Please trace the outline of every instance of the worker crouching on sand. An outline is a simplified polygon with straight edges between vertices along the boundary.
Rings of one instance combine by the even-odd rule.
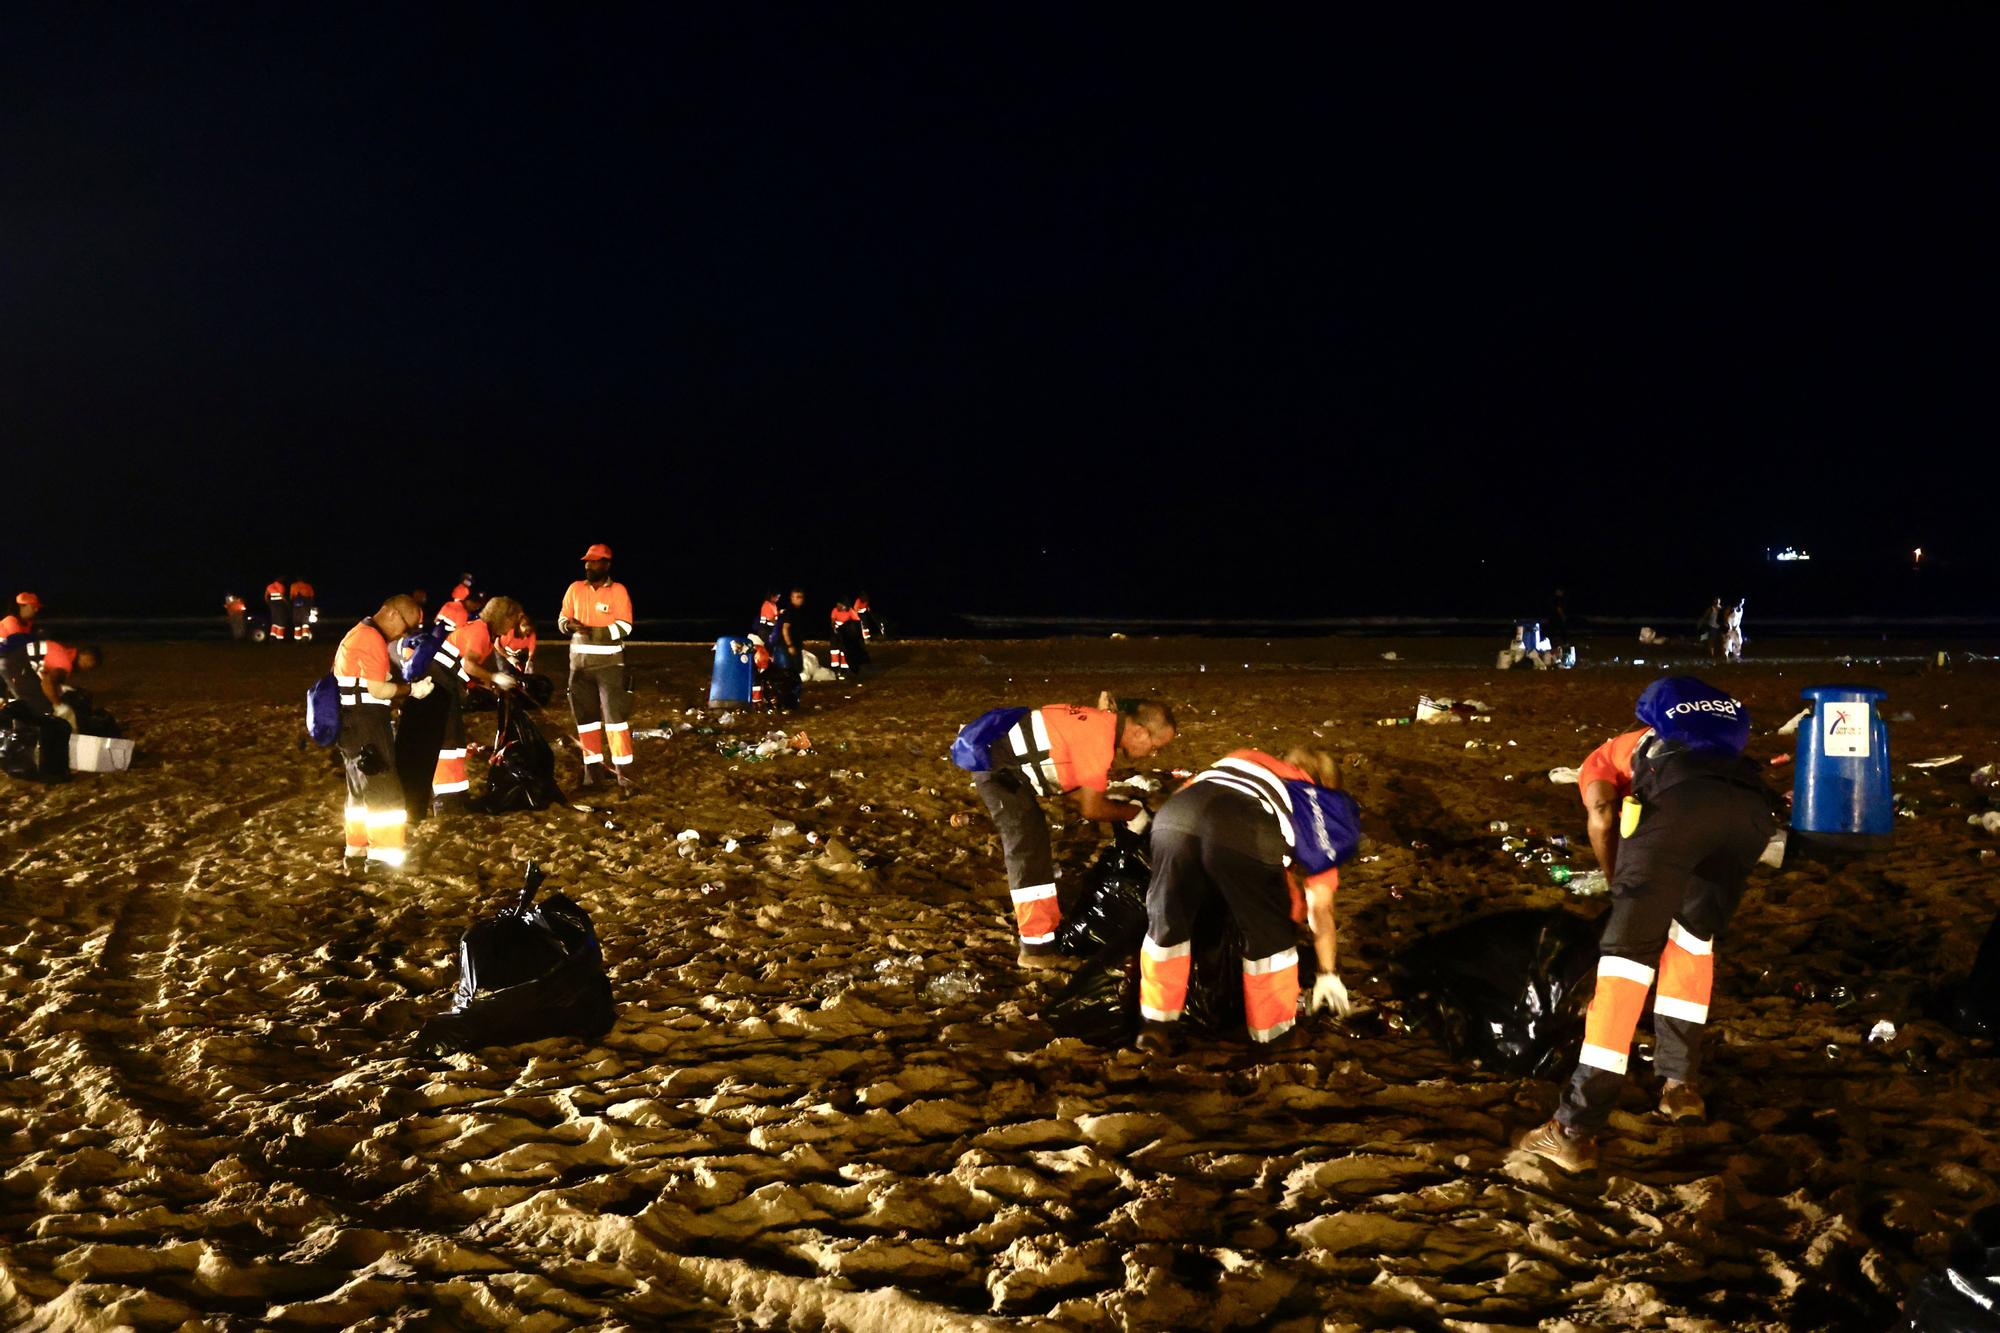
[[[88,697],[69,690],[68,683],[75,674],[95,669],[100,659],[101,653],[95,646],[69,647],[53,640],[42,643],[38,669],[39,689],[23,697],[22,703],[34,711],[59,718],[68,725],[73,735],[79,732],[79,719],[75,706],[76,700]]]
[[[1353,1007],[1337,973],[1335,902],[1339,866],[1352,857],[1360,841],[1358,810],[1340,786],[1336,760],[1323,752],[1295,749],[1280,759],[1253,749],[1236,750],[1170,797],[1152,821],[1152,877],[1147,896],[1148,927],[1141,951],[1141,1050],[1170,1051],[1172,1027],[1183,1015],[1189,988],[1193,927],[1209,895],[1219,895],[1243,936],[1242,981],[1248,1034],[1255,1042],[1272,1042],[1295,1027],[1299,999],[1297,925],[1308,924],[1315,947],[1316,978],[1311,1007],[1347,1016]]]
[[[1739,701],[1693,677],[1666,677],[1652,683],[1638,700],[1637,717],[1648,726],[1610,740],[1586,760],[1580,779],[1594,848],[1610,880],[1611,911],[1602,935],[1596,985],[1579,1062],[1553,1119],[1527,1134],[1518,1145],[1568,1171],[1588,1169],[1597,1161],[1596,1137],[1614,1108],[1625,1078],[1634,1033],[1654,983],[1655,1066],[1666,1080],[1659,1111],[1671,1120],[1701,1120],[1706,1108],[1695,1085],[1712,992],[1715,945],[1775,827],[1769,797],[1755,763],[1742,755],[1749,731],[1749,712]]]
[[[405,835],[408,816],[395,766],[391,709],[396,702],[407,697],[424,699],[435,686],[428,676],[409,686],[394,680],[388,643],[419,627],[421,612],[411,597],[399,596],[388,599],[373,616],[350,628],[335,651],[333,670],[340,697],[340,722],[337,743],[346,770],[347,796],[344,815],[346,864],[352,869],[374,863],[398,869],[406,862]]]
[[[524,618],[520,605],[509,597],[495,597],[485,603],[478,616],[452,630],[433,656],[429,670],[449,700],[432,781],[432,815],[464,814],[470,803],[464,711],[466,692],[476,682],[497,691],[513,690],[519,682],[495,658],[497,639],[518,631]]]
[[[569,695],[583,762],[583,786],[602,780],[601,769],[608,749],[613,777],[623,791],[635,789],[628,772],[634,758],[629,721],[631,700],[623,645],[633,631],[633,608],[625,586],[611,579],[612,549],[601,543],[590,546],[583,557],[585,578],[572,583],[564,594],[558,628],[570,637]]]
[[[1086,819],[1125,824],[1142,833],[1149,819],[1143,806],[1107,798],[1111,766],[1119,754],[1134,761],[1149,758],[1173,740],[1177,731],[1172,712],[1160,702],[1132,701],[1116,712],[1065,704],[994,710],[962,729],[953,747],[954,762],[973,773],[973,782],[1000,831],[1020,943],[1019,962],[1024,967],[1061,967],[1055,939],[1060,920],[1049,827],[1038,797],[1059,794],[1070,796]]]

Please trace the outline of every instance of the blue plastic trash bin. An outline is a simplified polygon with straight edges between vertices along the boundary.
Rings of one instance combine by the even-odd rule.
[[[727,704],[749,704],[754,675],[751,645],[745,640],[728,637],[718,638],[715,644],[709,701],[711,707]]]
[[[1870,687],[1838,685],[1808,687],[1801,694],[1813,707],[1812,715],[1799,724],[1796,753],[1792,829],[1812,842],[1859,851],[1887,845],[1895,825],[1888,736],[1880,706],[1887,693]]]

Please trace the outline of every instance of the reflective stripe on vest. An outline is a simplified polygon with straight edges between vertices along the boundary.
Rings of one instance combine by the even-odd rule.
[[[1006,732],[1003,739],[1009,764],[1020,768],[1039,795],[1061,794],[1062,789],[1045,720],[1040,709],[1035,709]]]
[[[460,651],[447,641],[439,645],[432,659],[433,664],[456,674],[461,681],[470,684],[472,679],[461,657]]]
[[[394,700],[376,697],[368,691],[366,679],[358,676],[335,675],[335,679],[339,690],[341,707],[369,704],[388,707]]]
[[[1270,814],[1277,818],[1287,849],[1296,848],[1296,835],[1292,819],[1293,806],[1290,792],[1283,780],[1262,766],[1246,760],[1225,757],[1214,766],[1196,775],[1190,784],[1204,781],[1213,782],[1250,795]]]

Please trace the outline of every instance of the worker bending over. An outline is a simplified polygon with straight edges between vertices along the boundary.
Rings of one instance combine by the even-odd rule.
[[[1706,1105],[1695,1086],[1712,995],[1715,941],[1737,907],[1747,878],[1775,831],[1770,799],[1756,764],[1742,755],[1749,733],[1749,711],[1739,701],[1695,677],[1656,679],[1641,695],[1635,712],[1645,727],[1607,741],[1586,760],[1579,777],[1593,846],[1610,880],[1612,907],[1602,935],[1596,985],[1580,1057],[1554,1118],[1527,1134],[1518,1145],[1571,1172],[1595,1166],[1597,1141],[1623,1086],[1635,1029],[1654,986],[1655,1067],[1666,1079],[1658,1109],[1670,1120],[1702,1120]]]
[[[1069,796],[1086,819],[1126,824],[1136,833],[1144,833],[1148,818],[1143,805],[1112,800],[1106,795],[1111,767],[1120,754],[1133,761],[1148,759],[1173,741],[1177,731],[1173,714],[1162,702],[1128,700],[1117,712],[1066,704],[993,710],[962,729],[953,747],[953,761],[972,772],[974,785],[1000,832],[1020,945],[1018,961],[1023,967],[1046,968],[1065,966],[1054,940],[1062,917],[1056,889],[1049,825],[1038,798],[1054,795]]]
[[[1248,1034],[1257,1043],[1273,1042],[1295,1026],[1299,999],[1297,926],[1310,926],[1317,972],[1311,1007],[1348,1015],[1352,1006],[1337,973],[1335,902],[1339,867],[1355,853],[1360,839],[1358,810],[1340,786],[1337,762],[1325,752],[1295,749],[1281,759],[1253,749],[1239,749],[1204,771],[1168,799],[1152,822],[1152,876],[1147,895],[1148,931],[1141,949],[1141,1049],[1165,1053],[1185,1008],[1189,986],[1193,929],[1208,898],[1218,895],[1243,936],[1242,983]]]
[[[393,704],[406,697],[424,699],[435,686],[428,676],[411,685],[400,684],[392,670],[389,643],[420,626],[421,612],[409,596],[395,596],[347,632],[335,652],[333,670],[340,697],[340,722],[337,741],[346,772],[347,796],[344,813],[345,859],[350,870],[376,864],[398,869],[406,863],[405,836],[408,815],[394,761]]]
[[[464,710],[467,691],[476,683],[497,691],[513,690],[519,681],[495,660],[496,635],[514,632],[523,618],[520,605],[509,597],[495,597],[484,603],[479,616],[452,630],[433,656],[427,672],[439,683],[439,693],[447,702],[432,784],[432,815],[464,813],[470,807]]]

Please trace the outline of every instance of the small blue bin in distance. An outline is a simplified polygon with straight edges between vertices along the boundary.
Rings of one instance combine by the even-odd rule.
[[[1861,685],[1811,686],[1801,693],[1813,706],[1812,716],[1799,724],[1796,753],[1792,829],[1810,840],[1860,850],[1886,845],[1895,827],[1888,733],[1880,711],[1886,692]]]
[[[746,640],[724,636],[716,640],[709,698],[710,707],[728,704],[749,704],[754,676],[751,645]]]

